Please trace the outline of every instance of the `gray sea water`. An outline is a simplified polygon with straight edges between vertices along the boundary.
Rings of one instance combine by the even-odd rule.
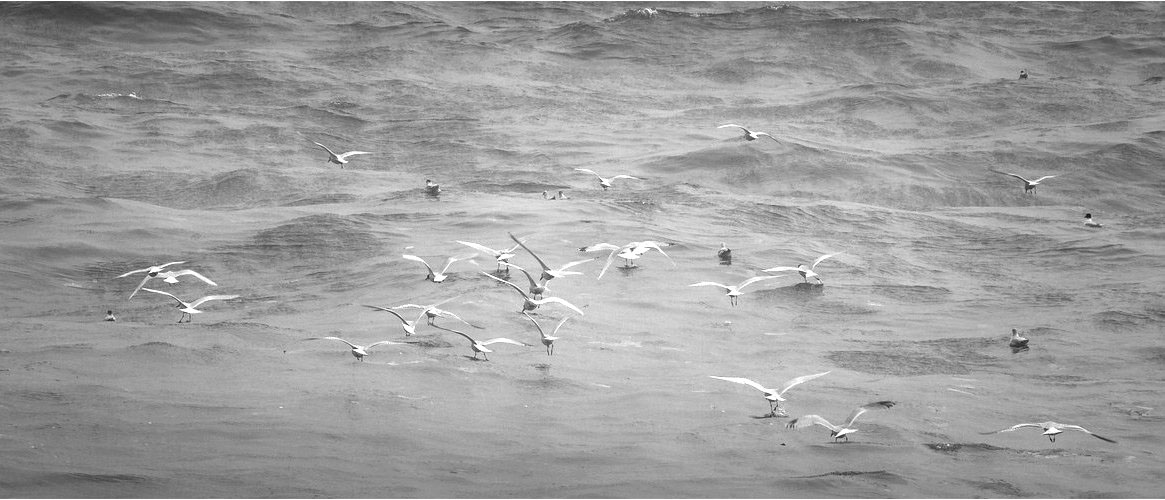
[[[0,460],[0,497],[1156,497],[1162,490],[1165,287],[1165,3],[835,2],[211,3],[7,2],[0,4]],[[428,282],[412,253],[439,267],[446,257],[473,251],[456,241],[511,247],[511,232],[551,266],[596,256],[548,286],[585,314],[547,303],[532,314],[548,330],[569,315],[549,356],[514,290],[481,274],[496,272],[490,255],[453,263],[444,282]],[[473,324],[440,317],[436,324],[483,339],[506,336],[532,345],[492,344],[488,361],[473,359],[467,340],[423,323],[407,338],[394,317],[361,305],[434,304]],[[189,324],[178,324],[173,299],[144,291],[127,299],[143,275],[116,275],[173,260],[214,280],[146,284],[188,301],[212,293],[241,297],[207,302]],[[815,267],[825,285],[809,286],[795,273],[749,285],[735,307],[718,287],[689,287],[702,280],[730,284],[836,253]],[[785,429],[790,420],[815,413],[837,424],[857,406],[884,399],[896,405],[861,415],[848,442],[835,443],[824,427]],[[578,251],[586,245],[646,240],[672,244],[597,278],[608,255]],[[786,393],[788,417],[770,418],[761,392],[708,376],[747,377],[766,385],[827,371]],[[1077,424],[1116,443],[1068,430],[1053,443],[1034,428],[984,435],[1022,422]],[[363,363],[325,336],[411,343],[376,347]],[[605,189],[579,168],[634,176]],[[365,150],[340,169],[314,141],[338,151]],[[1032,193],[1002,171],[1046,180]],[[1007,347],[1012,327],[1031,341],[1024,352]],[[537,272],[535,258],[520,248],[511,262]],[[728,123],[772,134],[752,142]],[[715,258],[722,241],[734,250],[730,266]],[[426,178],[443,186],[439,196],[425,194]],[[526,277],[514,270],[507,278],[524,289]],[[1085,212],[1104,225],[1087,229]]]

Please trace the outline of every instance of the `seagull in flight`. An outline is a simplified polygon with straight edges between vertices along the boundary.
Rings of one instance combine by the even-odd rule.
[[[402,257],[407,260],[415,261],[424,264],[428,271],[426,279],[436,283],[440,283],[448,277],[447,273],[453,262],[470,259],[477,254],[470,254],[458,256],[452,256],[446,259],[444,266],[440,272],[436,272],[424,259],[415,255],[403,254]]]
[[[735,127],[742,130],[744,138],[748,141],[753,141],[759,139],[760,136],[765,136],[777,142],[780,142],[770,134],[765,132],[754,132],[743,126],[734,124],[726,124],[716,127],[718,128]]]
[[[803,278],[807,284],[809,278],[815,278],[819,283],[823,284],[823,283],[818,274],[813,271],[813,270],[818,264],[827,259],[838,255],[843,252],[839,252],[837,253],[823,255],[817,258],[808,268],[803,264],[798,265],[797,267],[781,266],[771,268],[762,270],[765,272],[797,271]]]
[[[832,424],[823,418],[817,415],[807,415],[793,420],[787,423],[786,427],[791,429],[796,428],[798,429],[813,426],[814,424],[823,426],[831,430],[831,435],[836,441],[843,437],[848,441],[848,435],[858,430],[850,428],[855,420],[861,415],[870,410],[887,409],[897,404],[892,401],[879,401],[863,405],[855,409],[847,418],[846,423],[840,426]]]
[[[541,305],[552,302],[563,305],[582,315],[584,314],[582,310],[565,300],[558,297],[547,297],[540,299],[534,299],[519,287],[511,282],[497,277],[485,272],[480,272],[485,276],[510,286],[522,296],[524,300],[522,307],[522,312],[536,309]]]
[[[216,283],[197,272],[189,269],[178,271],[164,271],[153,274],[147,274],[131,294],[128,298],[132,299],[135,294],[153,277],[161,277],[166,282],[172,284],[178,283],[177,277],[187,275],[191,275],[212,286],[217,286]]]
[[[595,259],[588,259],[571,262],[555,269],[553,269],[544,262],[538,255],[533,252],[520,240],[515,237],[512,233],[507,233],[519,246],[527,251],[539,264],[542,269],[542,273],[540,278],[543,282],[547,282],[551,279],[571,275],[581,275],[581,272],[573,271],[566,271],[570,268],[590,261]]]
[[[417,308],[422,310],[414,324],[418,323],[422,317],[427,317],[427,324],[435,327],[435,317],[442,317],[455,319],[472,327],[481,329],[482,327],[469,323],[453,313],[436,307],[454,299],[450,298],[435,304],[430,305],[406,304],[395,306],[391,309],[412,308]]]
[[[172,262],[160,265],[150,266],[146,268],[130,271],[116,277],[119,278],[125,277],[133,274],[145,272],[150,277],[156,276],[168,266],[182,264],[186,263],[186,261],[178,261],[176,262]]]
[[[507,264],[510,259],[516,256],[515,251],[521,246],[517,244],[507,249],[493,249],[477,243],[455,240],[456,242],[474,249],[484,254],[489,255],[495,258],[498,265],[498,271],[506,270],[508,272]]]
[[[188,303],[167,292],[146,288],[142,288],[142,290],[163,295],[169,296],[179,303],[178,308],[183,313],[177,323],[181,323],[183,318],[188,318],[187,323],[192,322],[192,315],[203,312],[195,308],[209,300],[228,300],[238,298],[240,295],[211,295],[200,298],[192,302]]]
[[[599,185],[605,190],[606,190],[612,187],[612,181],[619,179],[626,179],[643,180],[643,179],[625,174],[621,174],[610,178],[604,178],[592,170],[583,168],[576,168],[573,170],[594,175],[598,178]]]
[[[406,319],[398,312],[390,308],[372,305],[364,305],[362,306],[377,310],[387,312],[393,315],[399,319],[405,332],[405,336],[410,336],[416,333],[415,328],[421,317],[426,313],[422,312],[418,317],[416,321],[410,321]]]
[[[1013,431],[1021,428],[1030,427],[1042,428],[1044,430],[1043,435],[1047,436],[1053,444],[1056,440],[1056,436],[1066,430],[1073,430],[1080,431],[1107,442],[1116,443],[1116,441],[1096,434],[1080,426],[1056,423],[1051,421],[1036,423],[1021,423],[1008,428],[979,434],[986,435]]]
[[[798,377],[785,382],[780,389],[770,389],[748,378],[711,376],[711,378],[727,381],[750,386],[760,391],[764,394],[765,399],[769,401],[771,413],[765,417],[787,416],[787,413],[779,407],[779,403],[786,400],[783,396],[788,390],[795,386],[831,373],[831,371]]]
[[[1024,192],[1026,195],[1029,191],[1033,194],[1035,194],[1035,189],[1042,181],[1058,176],[1056,175],[1052,175],[1044,176],[1034,180],[1030,180],[1017,174],[991,170],[994,172],[1010,176],[1018,179],[1024,182]]]
[[[553,355],[553,349],[554,341],[559,339],[560,337],[553,336],[563,325],[570,317],[566,316],[562,318],[551,333],[550,335],[547,335],[539,323],[531,316],[524,311],[523,310],[523,315],[532,322],[539,330],[541,337],[541,341],[546,348],[548,355]]]
[[[528,271],[521,267],[507,262],[504,264],[508,267],[519,269],[528,279],[529,285],[529,295],[536,299],[541,299],[546,291],[548,291],[546,284],[546,280],[539,281],[534,279]]]
[[[339,165],[342,167],[350,161],[346,159],[350,156],[366,154],[373,154],[369,152],[359,151],[351,151],[340,154],[335,153],[327,147],[317,142],[313,142],[313,143],[326,151],[329,155],[328,161]]]
[[[632,242],[622,246],[618,246],[607,243],[600,243],[579,248],[583,252],[589,252],[605,250],[611,250],[607,261],[597,279],[601,279],[616,257],[625,259],[625,267],[635,267],[632,261],[641,257],[653,248],[672,261],[673,267],[677,265],[662,249],[663,246],[669,246],[672,244],[649,241]]]
[[[738,297],[744,293],[742,290],[744,287],[756,282],[783,276],[781,275],[768,275],[766,276],[756,276],[745,280],[738,285],[727,285],[715,282],[708,281],[691,284],[688,286],[716,286],[726,289],[731,305],[735,307],[738,303]]]
[[[359,361],[363,361],[365,356],[370,354],[368,351],[377,346],[382,345],[404,345],[408,343],[384,340],[365,346],[358,345],[341,338],[332,336],[326,337],[316,337],[304,339],[305,340],[334,340],[342,342],[350,346],[352,355]]]
[[[477,355],[481,353],[487,362],[489,357],[485,354],[493,351],[485,347],[495,343],[505,343],[522,346],[530,347],[530,345],[525,343],[502,337],[481,341],[479,341],[462,332],[442,327],[437,327],[439,328],[462,336],[469,340],[472,349],[474,353],[473,359],[477,359]]]

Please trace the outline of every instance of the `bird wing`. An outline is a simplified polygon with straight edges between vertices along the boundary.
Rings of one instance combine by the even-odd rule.
[[[624,247],[622,247],[612,249],[608,257],[604,266],[598,275],[597,279],[601,279],[601,278],[609,268],[612,264],[618,253]]]
[[[1056,175],[1047,175],[1049,176],[1044,176],[1037,179],[1033,181],[1030,182],[1033,184],[1037,184],[1042,181],[1051,178],[1056,177]]]
[[[483,271],[480,273],[492,279],[508,285],[515,289],[519,293],[524,297],[528,297],[526,292],[516,285],[506,280],[497,277]]]
[[[143,272],[147,272],[150,268],[142,268],[144,269],[133,270],[125,273],[121,275],[117,276],[117,278],[120,278],[128,276],[132,274]]]
[[[552,334],[557,334],[558,330],[562,327],[565,322],[571,318],[568,316],[564,316],[556,326],[553,331]]]
[[[747,128],[739,125],[733,124],[725,124],[717,127],[718,128],[736,127],[746,131],[747,133],[748,129]]]
[[[496,257],[500,256],[503,253],[494,249],[489,248],[479,244],[465,241],[454,240],[459,243],[475,249],[483,253]]]
[[[1008,428],[1003,429],[995,431],[979,433],[985,435],[999,433],[1004,432],[1008,432],[1027,427],[1032,427],[1045,428],[1046,423],[1021,423]]]
[[[531,346],[525,343],[506,338],[496,338],[478,342],[482,345],[489,345],[495,343],[505,343],[523,346]]]
[[[213,286],[217,286],[217,284],[212,281],[194,270],[187,269],[185,270],[163,273],[159,275],[165,274],[165,277],[175,278],[179,276],[190,275],[195,277]]]
[[[471,337],[469,335],[459,331],[448,328],[438,326],[437,328],[451,332],[462,336],[467,339],[472,343],[476,343],[477,341]]]
[[[775,267],[761,270],[764,272],[772,272],[793,271],[799,271],[799,268],[795,267],[785,266],[779,266]]]
[[[1017,174],[1004,172],[1000,171],[995,172],[1014,177],[1023,181],[1026,183],[1032,183],[1029,180]]]
[[[608,243],[600,243],[592,245],[583,247],[578,250],[585,252],[589,252],[601,250],[607,250],[616,251],[621,250],[625,247],[621,247]]]
[[[369,345],[365,347],[366,351],[370,350],[374,347],[387,344],[394,345],[405,345],[408,343],[383,340],[385,341],[380,341]]]
[[[142,288],[142,290],[164,295],[168,296],[172,298],[184,306],[189,307],[194,307],[187,304],[180,299],[173,295],[167,292],[146,288]]]
[[[818,264],[823,261],[834,256],[838,255],[844,252],[838,252],[831,254],[823,255],[819,257],[814,261],[810,267],[812,270]]]
[[[826,372],[803,376],[792,379],[788,381],[783,385],[778,394],[782,395],[793,387],[800,384],[823,376],[832,372],[828,371]]]
[[[234,299],[239,297],[239,295],[210,295],[198,299],[191,303],[189,307],[194,308],[198,307],[202,303],[213,300],[227,300]]]
[[[840,432],[841,428],[831,423],[819,415],[814,415],[806,415],[788,422],[786,427],[792,429],[799,429],[812,426],[813,424],[820,425],[829,429],[834,432]]]
[[[338,337],[330,336],[327,337],[323,337],[309,338],[304,340],[335,340],[340,341],[348,345],[354,349],[359,347],[346,340]]]
[[[451,265],[455,262],[463,260],[469,259],[475,256],[477,254],[465,254],[463,255],[451,256],[446,260],[443,268],[441,272],[443,274],[447,272]]]
[[[429,309],[439,316],[449,318],[455,319],[462,322],[469,326],[476,328],[483,328],[470,323],[461,318],[457,315],[451,312],[433,307]]]
[[[678,265],[662,250],[662,246],[665,246],[657,242],[653,241],[646,241],[644,242],[640,242],[640,247],[650,248],[654,248],[671,261],[674,268]]]
[[[735,377],[731,377],[709,376],[712,378],[747,385],[766,393],[766,394],[772,392],[771,390],[752,380],[747,378]]]
[[[390,313],[395,316],[403,323],[407,325],[408,323],[406,319],[396,311],[389,308],[379,306],[371,305],[362,305],[365,307],[371,308],[377,310],[384,311]]]
[[[618,179],[628,179],[643,180],[643,179],[629,175],[624,174],[620,174],[608,179],[612,181]]]
[[[757,276],[747,279],[737,286],[738,291],[746,286],[756,282],[781,277],[774,275],[772,276]]]
[[[524,244],[524,243],[515,237],[514,237],[512,233],[507,233],[511,238],[515,242],[529,253],[539,264],[541,268],[545,271],[549,271],[550,269],[540,257],[539,257],[527,247]]]
[[[131,300],[135,294],[141,289],[151,277],[147,274],[134,290],[129,297]]]
[[[536,326],[540,333],[540,336],[545,337],[546,335],[544,331],[538,322],[531,316],[527,312],[523,311],[522,314]]]
[[[1099,435],[1091,432],[1084,428],[1080,426],[1074,425],[1069,425],[1063,424],[1058,427],[1066,430],[1077,430],[1086,433],[1095,437],[1102,440],[1112,443],[1116,443],[1116,441]]]
[[[521,267],[507,262],[503,262],[504,265],[515,268],[521,271],[528,279],[531,289],[541,286],[534,279],[530,273]]]
[[[706,282],[700,282],[688,285],[691,286],[715,286],[723,288],[730,291],[734,288],[732,286],[726,285],[720,283],[712,282],[704,281]]]
[[[157,266],[160,269],[168,267],[168,266],[182,264],[186,263],[186,261],[177,261],[175,262],[171,262]]]
[[[878,409],[887,409],[893,406],[895,403],[891,401],[879,401],[877,402],[869,403],[856,408],[847,418],[845,426],[851,426],[856,419],[856,418],[867,411]]]
[[[592,170],[583,168],[576,168],[573,170],[591,174],[602,179],[602,177],[597,173]]]
[[[558,268],[556,271],[560,272],[560,273],[572,267],[585,263],[595,260],[595,258],[589,258],[587,259],[570,262]]]
[[[414,255],[407,254],[403,254],[402,257],[407,260],[417,261],[425,265],[429,272],[433,274],[433,269],[424,259]]]
[[[336,156],[334,152],[325,146],[317,142],[312,141],[314,142],[312,143],[327,151],[331,156]]]
[[[361,151],[350,151],[339,155],[337,155],[340,159],[344,159],[348,157],[354,155],[371,154],[373,153]]]
[[[583,311],[577,307],[565,300],[561,298],[557,297],[546,297],[542,299],[530,299],[534,303],[540,305],[551,302],[559,303],[573,310],[581,315],[584,315]]]

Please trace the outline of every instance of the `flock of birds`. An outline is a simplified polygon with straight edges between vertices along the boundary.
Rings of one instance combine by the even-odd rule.
[[[555,305],[583,316],[583,310],[563,298],[549,295],[548,283],[554,279],[584,274],[570,269],[603,257],[592,257],[574,261],[558,266],[551,266],[525,244],[525,240],[508,233],[513,246],[495,248],[472,242],[455,240],[474,251],[447,257],[438,269],[417,255],[403,254],[402,259],[422,264],[426,270],[426,280],[439,284],[449,278],[453,264],[467,261],[477,265],[474,258],[480,255],[493,258],[497,266],[493,274],[478,270],[480,274],[515,291],[522,300],[520,312],[538,330],[539,338],[548,355],[553,355],[558,333],[571,316],[563,316],[549,333],[530,313],[542,306]],[[489,345],[504,344],[529,347],[533,344],[503,337],[479,340],[462,331],[436,325],[436,318],[452,319],[474,328],[481,328],[440,307],[453,298],[426,305],[408,303],[391,307],[368,305],[364,307],[391,314],[398,320],[406,338],[415,334],[423,318],[429,326],[464,337],[469,344],[475,360],[481,355],[488,362]],[[169,271],[165,268],[187,263],[176,261],[126,272],[117,278],[146,273],[130,295],[130,300],[141,290],[170,297],[182,313],[177,322],[191,322],[194,314],[203,312],[197,308],[208,301],[237,299],[239,295],[207,295],[188,303],[170,293],[144,286],[152,279],[161,277],[165,283],[176,284],[180,277],[191,276],[213,287],[218,284],[193,269]],[[787,276],[773,273],[796,271],[804,282],[798,286],[820,287],[825,284],[815,270],[820,263],[843,253],[837,252],[819,256],[810,265],[778,266],[761,270],[768,274],[751,277],[737,284],[726,284],[710,281],[691,283],[691,287],[713,286],[724,289],[731,305],[736,306],[746,286]],[[599,243],[578,248],[582,253],[609,252],[597,279],[601,279],[616,260],[621,258],[625,269],[638,267],[636,262],[654,250],[675,264],[663,249],[671,243],[652,241],[637,241],[621,245]],[[858,417],[872,410],[889,409],[897,403],[886,400],[863,404],[852,411],[839,426],[816,414],[805,415],[787,422],[786,428],[799,429],[818,425],[829,429],[832,439],[849,441],[849,435],[858,431],[852,426]],[[780,406],[789,390],[796,386],[829,375],[830,371],[793,378],[777,388],[769,388],[751,379],[741,377],[709,376],[715,379],[749,386],[761,392],[769,405],[769,414],[757,418],[787,417],[788,413]],[[1104,441],[1116,443],[1079,426],[1050,422],[1024,423],[984,434],[1008,432],[1023,428],[1041,428],[1052,443],[1065,430],[1081,431]],[[404,345],[416,342],[383,340],[366,345],[356,344],[339,336],[309,337],[304,341],[329,340],[344,343],[357,361],[363,361],[373,348],[384,345]],[[612,189],[614,181],[621,179],[645,180],[639,177],[623,174],[605,178],[591,169],[575,168],[580,172],[595,176],[602,190]],[[328,161],[344,167],[350,157],[373,153],[353,150],[338,155],[323,144],[312,142],[329,154]],[[773,135],[734,124],[725,124],[717,128],[739,127],[745,140],[753,141],[765,136],[780,143]],[[537,277],[529,270],[511,262],[518,254],[521,248],[538,264]],[[1030,180],[1017,174],[995,171],[1024,181],[1025,195],[1054,174]],[[1028,341],[1013,328],[1009,346],[1014,350],[1028,349]],[[524,287],[507,280],[512,269],[519,271],[527,278],[528,286]],[[731,263],[732,250],[723,242],[716,256],[723,263]],[[437,195],[442,191],[439,185],[427,178],[425,188],[426,194]],[[420,310],[416,317],[405,317],[402,310]],[[1086,214],[1085,224],[1090,227],[1101,227]],[[554,197],[543,194],[546,199],[567,199],[560,190]],[[117,321],[110,310],[105,320]]]

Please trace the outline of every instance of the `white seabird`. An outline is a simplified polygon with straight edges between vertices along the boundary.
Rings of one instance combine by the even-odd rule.
[[[783,396],[788,390],[797,385],[823,376],[832,372],[828,371],[826,372],[798,377],[785,382],[780,389],[773,389],[767,388],[751,379],[738,377],[731,377],[709,376],[713,378],[750,386],[760,391],[764,394],[765,399],[769,401],[771,413],[767,416],[774,417],[778,416],[780,410],[780,416],[788,415],[779,407],[779,403],[786,400]]]
[[[827,428],[831,430],[831,436],[836,440],[844,437],[848,443],[848,435],[858,430],[850,427],[858,417],[867,411],[878,409],[888,409],[896,404],[892,401],[879,401],[863,405],[855,409],[847,418],[845,424],[839,426],[832,424],[823,418],[817,415],[807,415],[793,420],[787,423],[786,427],[792,429],[798,429],[808,427],[816,424]]]

